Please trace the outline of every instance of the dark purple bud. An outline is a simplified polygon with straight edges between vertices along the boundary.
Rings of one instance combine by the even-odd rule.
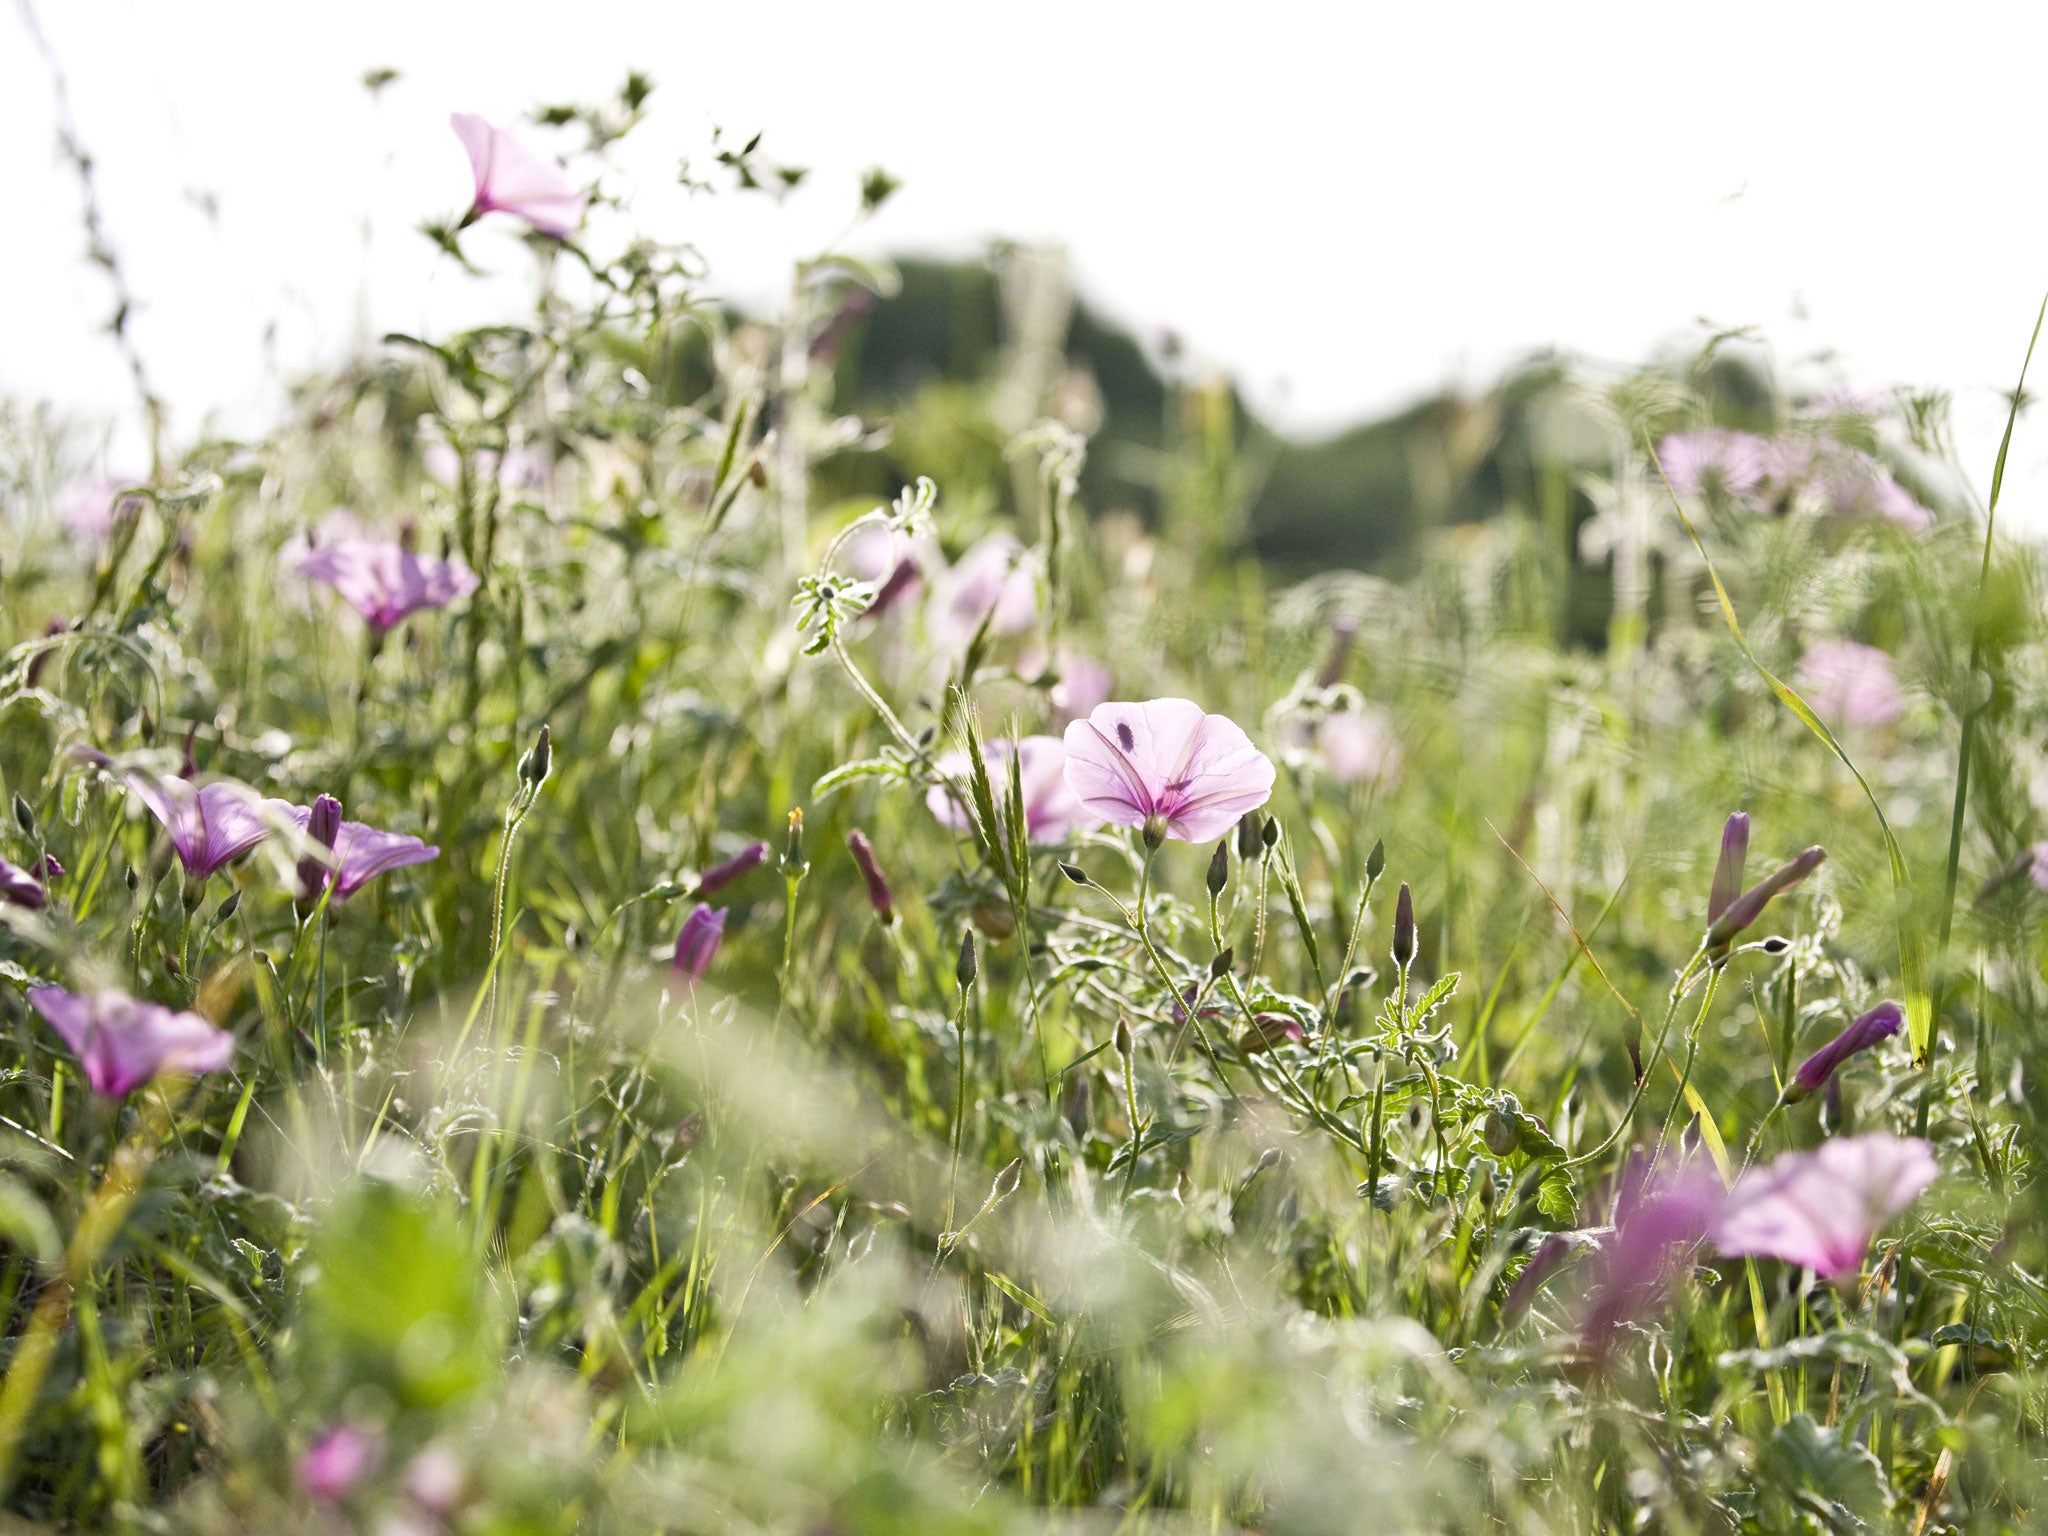
[[[182,779],[190,780],[196,777],[198,770],[195,750],[197,723],[195,722],[188,727],[183,746],[183,759],[179,774]]]
[[[335,797],[322,792],[315,800],[308,814],[306,829],[309,840],[331,853],[336,844],[342,821],[342,805]],[[329,881],[331,864],[316,855],[309,854],[300,859],[296,870],[301,901],[314,901]]]
[[[30,873],[0,858],[0,901],[30,910],[40,910],[45,904],[46,899],[44,889]]]
[[[726,910],[698,904],[684,921],[676,943],[672,968],[674,974],[687,977],[693,982],[702,980],[714,960],[721,943],[727,915]]]
[[[60,861],[53,854],[44,854],[32,868],[31,873],[44,882],[63,877],[66,871]]]
[[[1397,967],[1405,970],[1414,960],[1417,950],[1417,938],[1412,899],[1409,887],[1404,881],[1399,887],[1394,926],[1392,957]]]
[[[1247,862],[1258,856],[1262,845],[1263,822],[1256,809],[1245,813],[1240,819],[1237,828],[1237,849],[1240,860]]]
[[[894,920],[893,894],[869,840],[862,831],[855,829],[848,833],[848,846],[863,878],[870,903],[882,923],[889,924]]]
[[[1808,848],[1760,882],[1742,893],[1710,923],[1707,934],[1707,945],[1710,950],[1723,948],[1754,922],[1773,898],[1803,881],[1826,860],[1826,853],[1820,846]]]
[[[709,896],[763,863],[770,851],[770,845],[764,841],[757,841],[729,858],[706,869],[699,878],[696,894]]]
[[[47,649],[37,652],[29,661],[25,675],[25,684],[30,688],[36,687],[42,671],[52,652]],[[68,629],[68,621],[60,616],[51,618],[45,630],[45,638],[53,638]]]
[[[1784,1101],[1790,1103],[1802,1100],[1829,1082],[1837,1068],[1850,1057],[1896,1035],[1903,1026],[1904,1016],[1900,1005],[1886,1000],[1860,1016],[1831,1041],[1806,1059],[1799,1067],[1784,1092]]]
[[[1746,812],[1730,814],[1725,824],[1712,883],[1707,914],[1710,925],[1717,920],[1740,895],[1749,841],[1749,818]]]

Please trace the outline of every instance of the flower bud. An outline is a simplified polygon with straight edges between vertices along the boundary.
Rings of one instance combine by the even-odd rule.
[[[1783,1092],[1783,1102],[1797,1103],[1830,1082],[1836,1069],[1850,1057],[1896,1035],[1903,1026],[1904,1013],[1897,1003],[1885,1000],[1859,1017],[1835,1038],[1802,1062]]]
[[[21,831],[32,840],[36,837],[36,820],[33,810],[20,794],[16,793],[13,798],[12,806],[14,818]]]
[[[1023,1171],[1024,1159],[1019,1156],[1012,1159],[996,1177],[992,1187],[991,1201],[1003,1199],[1016,1192],[1020,1185]]]
[[[1218,842],[1209,864],[1206,876],[1207,891],[1212,898],[1219,897],[1227,886],[1229,870],[1228,853],[1228,839]]]
[[[1417,951],[1417,938],[1412,899],[1409,887],[1404,881],[1399,887],[1393,933],[1392,957],[1397,968],[1404,970],[1413,962]]]
[[[1709,925],[1706,940],[1709,950],[1718,949],[1728,944],[1759,917],[1764,909],[1775,896],[1800,883],[1825,861],[1826,853],[1820,846],[1808,848],[1732,901]]]
[[[1366,875],[1369,882],[1376,881],[1384,871],[1385,863],[1385,852],[1383,839],[1377,839],[1367,857],[1365,868]]]
[[[1247,812],[1240,819],[1237,826],[1237,850],[1240,860],[1247,862],[1256,857],[1260,849],[1263,826],[1259,812],[1255,809]]]
[[[973,985],[978,976],[978,964],[972,929],[963,930],[956,966],[956,980],[963,991]]]
[[[727,916],[726,910],[699,903],[684,921],[675,946],[672,975],[688,977],[692,982],[701,981],[710,967],[720,947]]]
[[[1739,812],[1730,815],[1725,824],[1709,897],[1708,918],[1710,925],[1740,896],[1749,840],[1750,823],[1747,813]]]
[[[880,866],[871,843],[862,831],[855,829],[848,833],[848,846],[863,878],[870,903],[883,925],[894,923],[893,894]]]
[[[342,805],[335,797],[322,792],[315,800],[309,812],[306,828],[308,840],[331,853],[336,844],[342,819]],[[307,902],[314,901],[330,879],[330,865],[327,860],[309,853],[299,861],[296,872],[300,899]]]
[[[0,901],[29,910],[39,910],[46,904],[46,895],[42,887],[29,873],[0,858]]]
[[[1134,1043],[1128,1020],[1119,1013],[1116,1023],[1114,1038],[1114,1047],[1116,1054],[1128,1062],[1134,1051]]]
[[[804,820],[801,808],[794,808],[788,813],[786,843],[781,868],[786,877],[800,879],[807,868],[804,859],[803,836]]]
[[[756,841],[739,852],[705,870],[698,879],[697,895],[710,895],[744,875],[762,863],[769,853],[769,845],[764,841]]]
[[[1072,883],[1085,888],[1093,883],[1088,873],[1078,865],[1064,861],[1059,861],[1058,866],[1062,875]]]
[[[1230,973],[1234,963],[1234,946],[1225,949],[1213,957],[1209,969],[1209,975],[1212,980],[1221,980]]]
[[[543,723],[538,732],[534,746],[520,764],[520,775],[529,788],[536,791],[549,775],[552,761],[551,732],[549,724]]]

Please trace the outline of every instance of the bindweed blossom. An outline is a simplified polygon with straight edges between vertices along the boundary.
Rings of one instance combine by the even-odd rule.
[[[502,211],[524,220],[540,233],[564,239],[572,233],[583,216],[586,198],[572,187],[560,169],[531,151],[506,131],[471,113],[454,113],[449,120],[470,159],[474,182],[472,203],[464,224],[493,211]]]
[[[189,877],[201,881],[258,845],[281,823],[296,818],[300,809],[283,800],[263,798],[245,784],[219,779],[199,786],[186,779],[133,771],[124,780],[166,830],[175,853]]]
[[[1166,838],[1200,842],[1216,838],[1270,797],[1275,778],[1274,765],[1227,716],[1207,714],[1189,700],[1168,698],[1141,703],[1106,703],[1066,728],[1066,783],[1087,811],[1114,824],[1141,828],[1149,845]]]
[[[94,1093],[116,1099],[162,1075],[191,1076],[223,1069],[233,1057],[235,1038],[198,1015],[137,1000],[118,990],[105,990],[86,997],[53,985],[30,987],[27,1000],[65,1042],[79,1062]]]
[[[477,589],[478,578],[463,562],[422,556],[395,543],[350,538],[312,550],[298,561],[297,570],[303,575],[331,586],[363,616],[377,634],[383,634],[413,612],[441,607]]]
[[[1934,1179],[1938,1170],[1927,1142],[1880,1133],[1833,1139],[1812,1150],[1782,1154],[1765,1167],[1748,1170],[1736,1182],[1713,1221],[1711,1237],[1725,1256],[1773,1257],[1809,1269],[1825,1280],[1840,1280],[1858,1272],[1875,1233],[1909,1205]]]

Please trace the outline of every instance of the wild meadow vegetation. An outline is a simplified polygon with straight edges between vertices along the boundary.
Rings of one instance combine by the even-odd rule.
[[[2034,1529],[2045,1490],[2048,1221],[2041,1191],[2048,635],[2039,555],[1996,529],[1993,466],[1953,463],[1941,399],[1793,388],[1726,343],[1629,374],[1556,368],[1521,377],[1486,504],[1382,571],[1261,566],[1246,545],[1260,465],[1218,385],[1172,366],[1142,507],[1084,494],[1096,409],[1061,352],[1066,300],[1025,252],[1001,272],[1011,329],[982,377],[863,413],[843,390],[840,352],[893,273],[829,250],[800,266],[777,315],[738,314],[691,252],[640,241],[606,169],[647,88],[507,131],[458,115],[476,196],[421,243],[421,263],[537,274],[531,306],[471,332],[401,336],[302,390],[261,440],[161,443],[154,465],[107,465],[26,407],[6,418],[0,982],[0,1472],[7,1509],[37,1525],[172,1532],[1001,1531],[2007,1532]],[[731,197],[788,179],[751,144],[700,170]]]

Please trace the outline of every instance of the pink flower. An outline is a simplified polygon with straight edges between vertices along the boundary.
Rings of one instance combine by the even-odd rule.
[[[1841,518],[1882,517],[1912,531],[1922,531],[1932,525],[1934,515],[1897,481],[1886,466],[1870,455],[1844,444],[1828,443],[1814,457],[1816,485],[1828,514]]]
[[[341,805],[332,796],[319,795],[313,807],[288,807],[288,813],[315,844],[330,851],[326,859],[310,853],[300,863],[301,899],[316,900],[323,873],[334,903],[344,901],[373,879],[395,869],[436,859],[440,850],[413,836],[379,829],[360,822],[341,820]]]
[[[1617,1198],[1613,1229],[1599,1251],[1582,1327],[1589,1346],[1600,1357],[1610,1351],[1620,1326],[1656,1308],[1693,1247],[1706,1235],[1722,1202],[1722,1188],[1711,1170],[1692,1162],[1661,1172],[1645,1173],[1639,1156],[1625,1169]]]
[[[1315,747],[1331,777],[1341,783],[1389,779],[1399,772],[1401,753],[1388,716],[1384,711],[1368,705],[1362,708],[1339,710],[1323,714],[1314,730]]]
[[[478,480],[487,482],[494,478],[506,489],[538,489],[546,484],[548,467],[539,456],[524,447],[513,446],[502,457],[493,449],[479,449],[472,456],[474,472]],[[461,484],[462,454],[448,442],[436,439],[427,443],[421,450],[423,467],[430,478],[451,489]]]
[[[1112,823],[1143,828],[1149,844],[1166,837],[1198,842],[1217,838],[1243,815],[1268,801],[1275,778],[1275,767],[1228,717],[1207,714],[1189,700],[1166,698],[1143,703],[1107,703],[1066,728],[1066,783],[1087,810]]]
[[[986,621],[989,634],[1012,634],[1027,628],[1038,614],[1035,571],[1020,541],[1000,530],[982,539],[937,581],[927,622],[934,642],[946,649],[967,643]]]
[[[1096,658],[1075,651],[1061,651],[1058,660],[1058,679],[1050,689],[1049,700],[1058,714],[1070,720],[1084,718],[1109,698],[1113,685],[1113,678],[1109,667]]]
[[[195,1075],[225,1068],[234,1054],[234,1037],[196,1014],[140,1002],[119,991],[106,990],[87,998],[50,984],[29,988],[28,1001],[64,1040],[84,1070],[93,1092],[116,1099],[162,1074]]]
[[[1034,735],[1015,743],[1000,739],[985,743],[985,759],[998,808],[1007,803],[1010,757],[1016,753],[1027,835],[1035,843],[1063,843],[1077,827],[1090,821],[1069,787],[1067,776],[1069,744],[1054,736]],[[945,826],[964,831],[971,825],[969,814],[945,785],[935,785],[927,792],[927,808]],[[937,766],[964,793],[971,766],[966,752],[957,750],[941,756]]]
[[[475,188],[472,206],[465,222],[493,211],[504,211],[522,219],[538,231],[559,238],[568,238],[583,216],[586,198],[573,189],[560,169],[534,154],[509,134],[474,114],[454,113],[449,121],[471,159]]]
[[[134,771],[126,775],[127,784],[165,828],[178,858],[189,876],[203,880],[262,842],[280,821],[294,818],[300,809],[283,800],[263,798],[246,785],[223,779],[196,786],[189,780]]]
[[[312,551],[297,562],[302,575],[332,585],[380,635],[417,610],[441,607],[475,590],[479,578],[459,561],[445,561],[419,555],[397,544],[357,539],[345,539]]]
[[[375,1431],[344,1423],[335,1425],[316,1439],[300,1459],[297,1471],[299,1484],[314,1498],[324,1503],[338,1503],[352,1492],[382,1464],[384,1449],[382,1436]]]
[[[1712,1226],[1712,1239],[1724,1256],[1771,1256],[1802,1266],[1831,1281],[1858,1272],[1875,1232],[1907,1207],[1935,1178],[1937,1170],[1931,1148],[1922,1140],[1874,1133],[1828,1141],[1812,1151],[1786,1153],[1765,1167],[1746,1172],[1736,1183]]]
[[[120,497],[122,489],[144,484],[148,477],[127,477],[87,476],[67,482],[56,495],[56,511],[71,532],[85,538],[102,538],[112,531],[117,517],[124,514],[132,515],[142,504],[141,497]]]
[[[687,976],[692,982],[701,981],[715,958],[721,944],[728,911],[699,903],[689,914],[680,931],[675,947],[672,971],[679,976]]]
[[[1855,727],[1876,727],[1894,722],[1903,712],[1906,698],[1895,676],[1890,655],[1877,648],[1846,640],[1827,640],[1814,643],[1804,653],[1796,669],[1795,684],[1814,710],[1834,724]]]
[[[1770,467],[1769,444],[1755,434],[1721,429],[1707,429],[1665,437],[1658,448],[1658,458],[1674,490],[1682,494],[1719,493],[1732,497],[1745,497],[1756,491]]]

